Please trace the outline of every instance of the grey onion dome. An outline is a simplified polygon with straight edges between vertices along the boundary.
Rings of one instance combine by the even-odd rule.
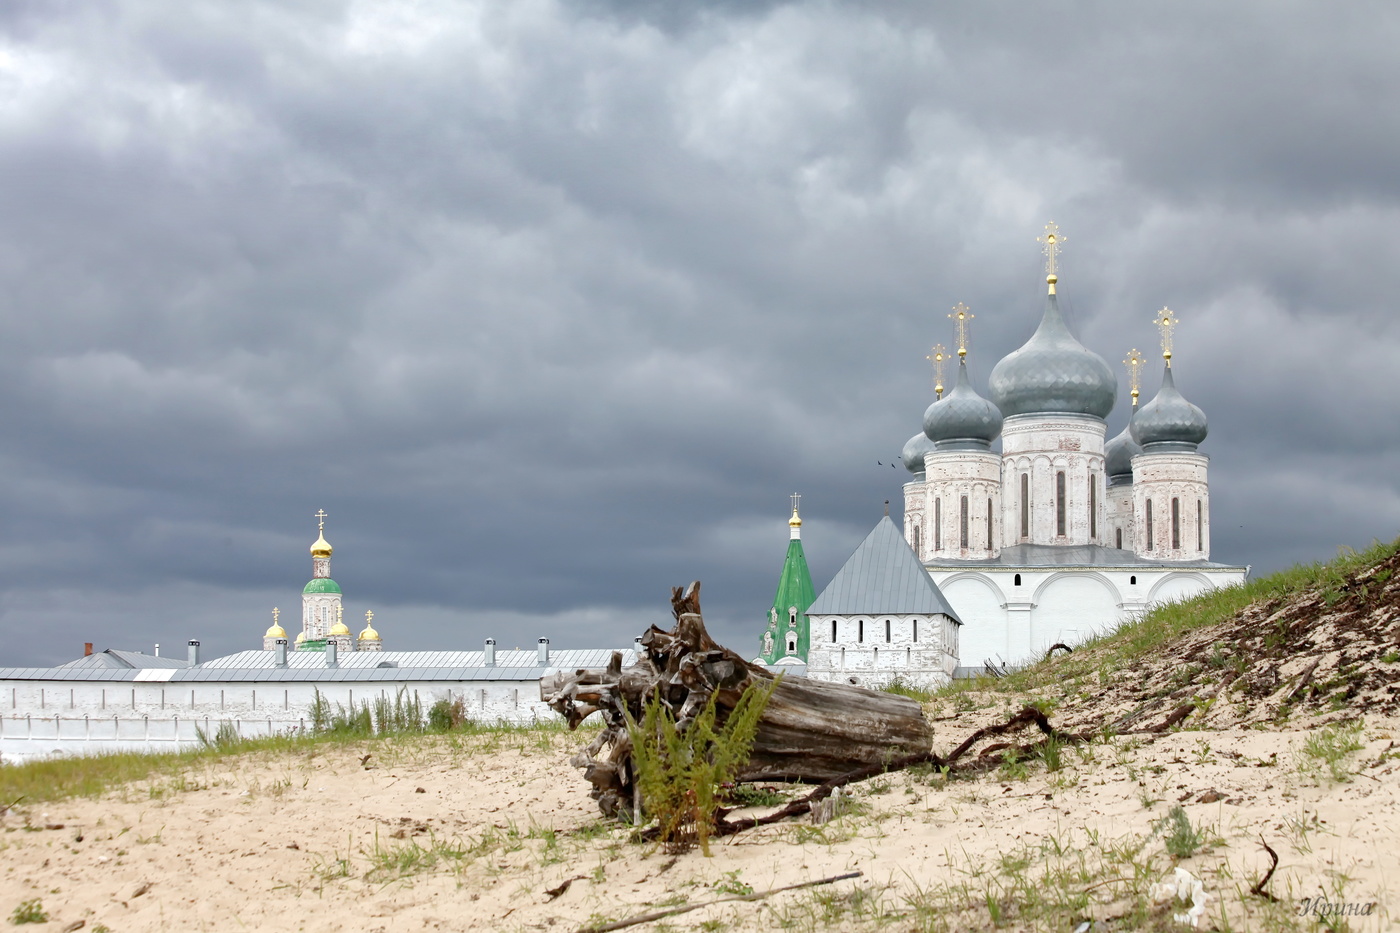
[[[1123,431],[1107,442],[1105,446],[1105,467],[1110,487],[1131,484],[1133,478],[1132,467],[1132,458],[1144,451],[1131,437],[1131,418],[1129,424],[1124,427]]]
[[[1133,439],[1141,445],[1145,453],[1160,451],[1194,451],[1208,434],[1208,421],[1202,410],[1185,399],[1175,387],[1172,370],[1169,365],[1165,369],[1161,388],[1155,397],[1141,408],[1130,424]]]
[[[1071,334],[1058,308],[1057,296],[1047,295],[1047,302],[1041,323],[1030,339],[1021,347],[998,362],[989,379],[990,397],[1005,417],[1033,413],[1065,413],[1089,415],[1102,419],[1110,413],[1116,400],[1117,379],[1113,371],[1102,358],[1085,347]]]
[[[965,359],[960,361],[957,382],[951,392],[928,408],[924,417],[924,434],[940,450],[967,449],[987,449],[1000,434],[1003,422],[1002,412],[993,403],[977,394],[970,384]]]
[[[924,455],[934,450],[934,443],[921,431],[909,439],[902,450],[902,460],[905,467],[910,473],[921,474],[925,473]]]

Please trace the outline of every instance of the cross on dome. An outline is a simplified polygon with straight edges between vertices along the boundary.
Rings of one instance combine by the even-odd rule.
[[[324,521],[325,517],[328,517],[328,513],[325,513],[323,509],[318,509],[318,512],[313,515],[318,518],[318,531],[323,534],[324,528]]]
[[[1133,409],[1137,408],[1141,384],[1141,369],[1146,361],[1138,349],[1134,348],[1129,351],[1128,356],[1122,361],[1129,375],[1130,391]]]
[[[1159,330],[1163,357],[1169,368],[1171,362],[1173,346],[1173,333],[1180,319],[1166,306],[1155,316],[1155,322]]]
[[[1049,286],[1049,294],[1055,294],[1055,287],[1057,280],[1057,261],[1058,253],[1067,238],[1059,232],[1059,227],[1051,220],[1046,225],[1044,234],[1036,239],[1043,244],[1043,252],[1046,258],[1046,280]]]
[[[956,327],[958,347],[958,355],[961,359],[966,357],[968,342],[968,323],[974,316],[964,303],[960,302],[952,308],[953,312],[947,316],[956,321]]]
[[[947,352],[945,347],[940,343],[934,345],[931,349],[931,354],[925,357],[933,363],[935,378],[935,390],[937,399],[941,399],[943,388],[944,363],[947,358]]]

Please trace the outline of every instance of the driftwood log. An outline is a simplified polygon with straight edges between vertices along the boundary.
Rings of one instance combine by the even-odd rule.
[[[641,637],[642,658],[624,670],[621,652],[614,652],[608,668],[557,672],[541,679],[541,697],[574,728],[593,713],[601,714],[606,728],[571,760],[593,786],[592,793],[604,815],[634,814],[640,807],[625,713],[640,722],[645,701],[658,695],[673,711],[679,728],[684,729],[714,695],[721,723],[749,685],[772,680],[774,675],[715,642],[705,629],[699,602],[699,581],[672,591],[673,628],[668,632],[654,625]],[[737,781],[781,781],[821,784],[855,771],[930,752],[933,735],[919,703],[909,698],[851,685],[786,676],[777,684],[761,716],[749,761]]]

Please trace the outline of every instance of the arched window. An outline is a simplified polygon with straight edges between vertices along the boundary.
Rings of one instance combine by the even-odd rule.
[[[858,620],[858,642],[863,643],[864,627],[864,620]]]
[[[1064,536],[1066,532],[1066,478],[1063,470],[1056,473],[1056,536]]]
[[[940,550],[942,545],[941,530],[941,497],[935,500],[935,509],[934,550]]]
[[[796,633],[790,630],[787,634],[787,654],[795,654],[797,650],[798,641]]]
[[[913,548],[916,553],[921,555],[921,530],[917,524],[912,528]]]
[[[796,607],[788,607],[790,627],[795,628],[797,624],[797,612]]]
[[[994,547],[993,534],[993,505],[991,497],[987,498],[986,523],[986,547],[991,550]]]
[[[1131,574],[1130,579],[1130,585],[1136,585],[1136,576]]]
[[[890,643],[891,639],[891,620],[886,618],[885,623],[885,641]]]
[[[1146,544],[1147,549],[1150,550],[1154,548],[1153,517],[1152,502],[1149,498],[1145,503],[1145,522]]]
[[[1096,541],[1097,537],[1097,480],[1095,474],[1090,474],[1089,479],[1088,497],[1089,505],[1089,534],[1091,541]]]
[[[1018,587],[1022,585],[1021,574],[1018,573],[1014,575],[1014,586]]]
[[[969,508],[968,497],[965,495],[960,497],[960,514],[959,518],[960,526],[960,548],[969,548]]]
[[[1022,473],[1020,479],[1020,537],[1024,539],[1029,537],[1029,521],[1030,513],[1029,490],[1029,477],[1027,473]]]
[[[916,618],[912,620],[912,641],[917,642],[918,640],[918,619]]]
[[[1121,550],[1123,545],[1122,540],[1122,528],[1115,529],[1115,547]]]
[[[1171,501],[1171,545],[1173,549],[1180,549],[1180,518],[1179,499],[1174,496]]]
[[[831,640],[834,645],[837,641],[837,619],[831,619]]]
[[[1197,524],[1196,528],[1197,534],[1197,548],[1198,552],[1203,552],[1203,504],[1201,499],[1197,499]]]

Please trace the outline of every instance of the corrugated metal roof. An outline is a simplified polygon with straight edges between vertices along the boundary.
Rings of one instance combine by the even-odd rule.
[[[1247,568],[1202,560],[1172,561],[1155,561],[1141,557],[1129,550],[1093,545],[1068,546],[1025,544],[1003,547],[997,558],[982,560],[962,560],[936,559],[929,562],[928,567],[968,568],[981,567],[996,569],[1067,568],[1130,568],[1146,570],[1196,569],[1241,571]]]
[[[807,615],[945,614],[962,623],[888,516],[884,516],[808,609]]]
[[[338,667],[343,670],[375,669],[385,665],[401,670],[408,669],[474,668],[485,666],[484,651],[384,651],[380,652],[346,652],[338,655]],[[200,663],[199,670],[266,669],[275,667],[275,651],[248,650]],[[562,649],[551,651],[548,667],[567,669],[606,666],[614,649]],[[537,649],[525,650],[497,650],[496,668],[539,668]],[[325,669],[326,654],[320,651],[287,652],[287,664],[290,669]],[[631,664],[634,657],[631,647],[623,650],[625,664]]]
[[[151,655],[138,652],[115,649],[108,649],[67,662],[58,667],[69,669],[157,669],[184,668],[189,666],[188,661],[184,659]]]

